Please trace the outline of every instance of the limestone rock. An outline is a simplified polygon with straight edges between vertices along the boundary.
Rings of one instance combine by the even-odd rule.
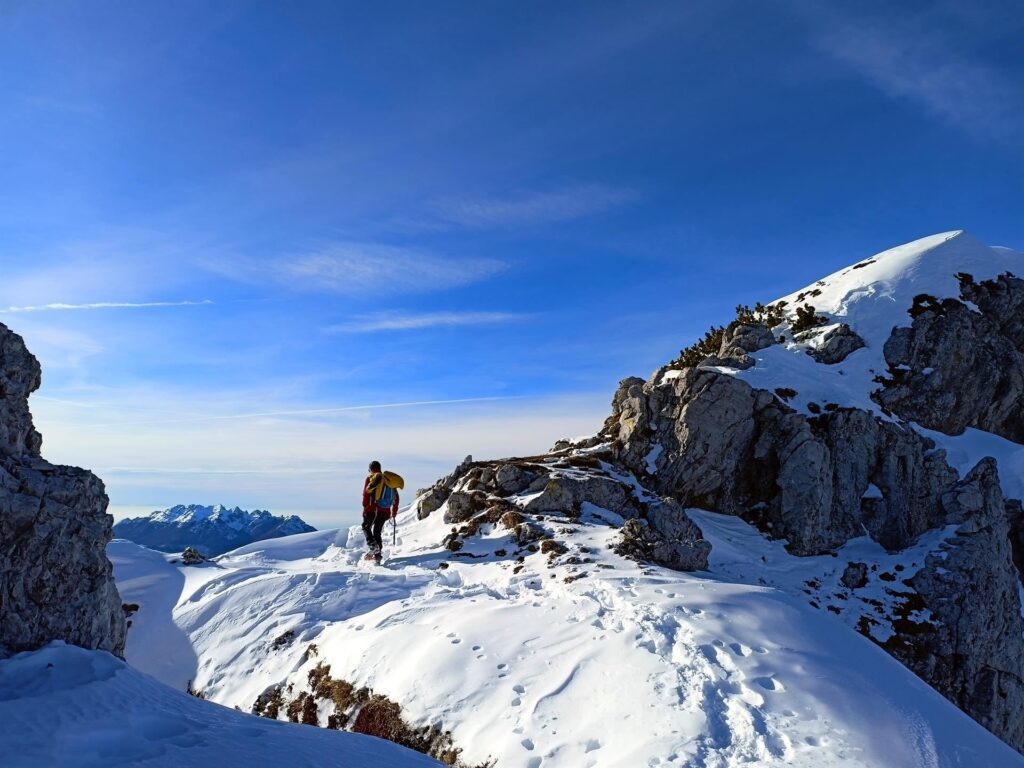
[[[55,466],[40,458],[41,438],[32,425],[27,396],[40,385],[40,367],[18,335],[0,324],[0,536],[0,653],[35,649],[55,640],[122,655],[127,627],[105,548],[111,537],[112,519],[106,512],[108,501],[102,481],[90,472],[73,467]]]
[[[817,362],[830,365],[841,362],[853,352],[865,346],[864,340],[845,323],[840,323],[833,328],[825,332],[816,346],[807,351]]]
[[[661,446],[658,470],[651,480],[655,492],[672,497],[684,505],[755,518],[771,534],[790,539],[790,550],[797,554],[819,554],[838,546],[866,527],[886,548],[901,549],[942,518],[937,495],[957,478],[933,443],[910,429],[876,419],[865,411],[838,409],[813,417],[798,413],[767,391],[754,389],[745,382],[712,369],[685,369],[678,377],[656,384],[620,386],[606,430],[615,440],[616,458],[637,475],[644,471],[649,452]],[[872,482],[884,492],[881,500],[863,499]]]
[[[882,386],[873,396],[878,403],[903,418],[948,434],[961,434],[968,426],[988,431],[1024,444],[1024,332],[1020,318],[1024,312],[1024,280],[1005,275],[995,280],[963,286],[963,298],[975,303],[980,312],[955,299],[921,302],[910,310],[915,314],[910,327],[895,328],[883,349],[891,377],[881,379]]]
[[[909,580],[932,619],[916,622],[911,618],[895,625],[899,633],[885,645],[893,654],[981,724],[1018,749],[1024,746],[1024,682],[1020,675],[1020,661],[1024,656],[1024,626],[1009,534],[1009,527],[994,460],[984,458],[963,480],[944,494],[943,501],[950,523],[960,523],[954,538],[945,544],[942,553],[929,556],[923,569]]]

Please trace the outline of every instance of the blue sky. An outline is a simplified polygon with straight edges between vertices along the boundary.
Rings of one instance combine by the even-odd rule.
[[[488,456],[545,450],[559,436],[590,433],[601,424],[618,379],[651,371],[742,302],[772,299],[873,252],[934,232],[964,227],[988,244],[1024,246],[1024,17],[1013,3],[865,3],[705,2],[61,3],[0,3],[0,266],[0,320],[23,335],[44,364],[44,385],[32,402],[49,459],[91,467],[107,481],[115,515],[189,502],[238,504],[301,513],[320,526],[352,519],[365,462],[376,456],[420,487],[467,454]]]

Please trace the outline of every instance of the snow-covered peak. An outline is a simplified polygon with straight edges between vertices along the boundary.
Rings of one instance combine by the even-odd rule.
[[[960,229],[929,236],[881,252],[838,271],[770,303],[776,307],[782,303],[789,322],[774,329],[786,341],[752,353],[756,365],[746,370],[722,366],[720,371],[740,377],[757,388],[773,391],[780,388],[797,392],[786,402],[801,411],[812,403],[858,408],[883,415],[870,394],[878,388],[877,378],[888,370],[883,348],[894,328],[911,326],[912,318],[909,313],[916,296],[923,294],[940,299],[961,297],[957,274],[967,273],[977,281],[993,279],[1004,273],[1024,274],[1024,254],[1007,248],[987,246]],[[823,365],[807,355],[837,324],[846,323],[865,344],[837,364]],[[809,306],[828,321],[810,334],[795,339],[789,328],[799,307]]]
[[[929,236],[884,251],[838,271],[772,303],[786,302],[786,309],[791,311],[805,304],[813,306],[818,313],[851,326],[865,341],[869,347],[880,348],[895,326],[909,325],[907,311],[918,294],[927,294],[940,298],[959,296],[958,273],[968,273],[978,280],[989,279],[1006,272],[1020,271],[1024,265],[1024,254],[1009,249],[988,247],[961,229]]]
[[[199,522],[209,520],[214,521],[233,518],[246,518],[255,519],[271,514],[265,510],[256,510],[250,511],[244,510],[237,506],[230,508],[221,504],[209,505],[189,504],[187,505],[176,505],[164,510],[155,511],[148,516],[150,520],[163,523],[180,523]]]

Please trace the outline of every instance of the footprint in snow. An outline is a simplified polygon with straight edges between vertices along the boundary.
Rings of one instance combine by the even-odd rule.
[[[748,656],[751,650],[742,644],[737,642],[729,643],[729,647],[735,655],[742,657]]]
[[[524,738],[521,742],[521,744],[526,750],[531,751],[535,748],[534,742],[528,738]]]
[[[775,692],[780,692],[785,691],[785,687],[777,680],[769,676],[754,678],[753,682],[765,690]]]

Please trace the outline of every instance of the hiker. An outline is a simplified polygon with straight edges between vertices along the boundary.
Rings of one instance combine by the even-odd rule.
[[[399,489],[405,487],[402,478],[395,473],[383,471],[379,461],[372,461],[369,465],[367,478],[364,482],[362,497],[363,517],[362,525],[369,551],[365,559],[374,559],[378,565],[381,561],[382,543],[382,530],[387,521],[394,518],[397,514],[399,505]]]

